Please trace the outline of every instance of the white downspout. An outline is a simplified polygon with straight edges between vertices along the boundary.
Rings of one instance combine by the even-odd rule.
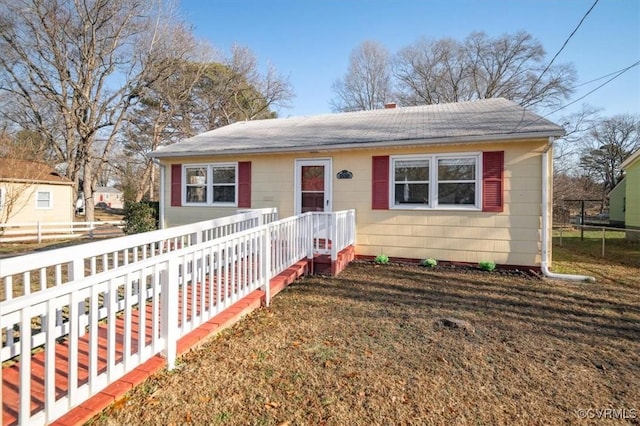
[[[166,199],[165,195],[166,173],[166,166],[163,164],[158,162],[160,170],[160,180],[159,203],[159,229],[165,229],[165,199]]]
[[[589,282],[595,282],[595,278],[591,276],[582,275],[564,274],[554,273],[549,270],[549,252],[548,247],[549,239],[548,229],[549,217],[549,210],[548,187],[549,181],[548,177],[549,169],[548,164],[549,158],[549,149],[553,146],[554,138],[550,136],[549,141],[542,154],[542,228],[541,271],[544,276],[548,278],[565,280]]]

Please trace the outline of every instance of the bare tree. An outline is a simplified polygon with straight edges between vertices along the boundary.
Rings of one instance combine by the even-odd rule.
[[[170,74],[159,72],[165,76],[149,83],[142,89],[139,102],[130,110],[122,132],[123,142],[122,150],[112,156],[111,163],[123,185],[127,187],[127,201],[140,202],[143,198],[154,199],[157,169],[150,154],[160,146],[173,143],[182,138],[193,135],[189,118],[193,105],[191,98],[194,87],[199,80],[207,66],[207,62],[214,56],[211,47],[197,41],[188,29],[178,26],[174,28],[172,40],[175,45],[170,47],[171,51],[176,52],[176,57],[171,59],[172,70]],[[154,66],[165,67],[165,63]]]
[[[0,88],[17,106],[5,116],[25,128],[41,133],[55,152],[58,161],[67,163],[67,175],[74,183],[74,189],[83,191],[87,220],[93,220],[94,210],[93,189],[112,148],[129,109],[138,100],[143,88],[170,73],[174,51],[167,50],[167,41],[173,34],[172,28],[175,22],[172,6],[163,1],[129,0],[0,0]]]
[[[383,107],[386,102],[390,100],[392,86],[390,68],[390,55],[387,49],[377,42],[371,41],[365,41],[351,52],[348,70],[344,77],[335,81],[331,87],[336,96],[331,102],[332,110],[339,111],[371,110]]]
[[[401,50],[395,58],[393,69],[404,103],[416,105],[502,97],[513,101],[525,107],[546,107],[555,105],[568,97],[576,78],[573,66],[566,64],[545,66],[545,52],[541,44],[525,31],[492,38],[481,32],[471,33],[463,42],[447,39],[433,41],[421,40]]]
[[[126,126],[124,147],[128,162],[117,164],[126,192],[138,201],[145,197],[153,200],[156,170],[149,154],[159,146],[170,144],[189,136],[239,121],[277,117],[273,108],[285,107],[294,94],[288,80],[280,76],[271,65],[263,75],[260,71],[256,58],[248,48],[233,46],[231,58],[214,61],[211,49],[182,34],[178,39],[181,46],[192,46],[190,55],[174,62],[172,74],[166,78],[155,82],[146,87],[139,103],[131,112]]]
[[[196,133],[213,129],[240,121],[273,118],[277,117],[277,108],[288,108],[288,102],[293,99],[294,93],[288,79],[278,73],[272,65],[268,65],[266,73],[260,73],[258,62],[254,54],[246,47],[234,45],[230,57],[217,62],[209,63],[199,78],[192,93],[191,129]]]
[[[602,185],[603,200],[607,195],[623,177],[620,165],[627,157],[640,148],[640,119],[637,115],[622,114],[600,120],[589,133],[588,137],[584,140],[580,164],[584,172]]]
[[[471,88],[471,71],[465,64],[465,53],[461,45],[453,39],[444,39],[436,41],[422,39],[403,49],[397,54],[393,64],[394,75],[401,89],[400,102],[407,105],[436,104],[446,102],[455,102],[473,99],[473,92]]]
[[[265,118],[274,118],[273,109],[279,107],[287,107],[289,102],[294,96],[293,90],[287,78],[280,75],[273,65],[269,64],[264,75],[259,72],[257,59],[249,48],[238,45],[233,45],[231,58],[225,63],[233,79],[230,83],[228,94],[233,101],[232,107],[236,112],[237,118],[229,122],[241,120],[254,120],[266,114]]]
[[[48,146],[46,141],[39,132],[27,130],[19,130],[15,132],[9,132],[6,128],[0,132],[0,157],[13,158],[47,163],[54,159],[53,154]]]
[[[579,170],[579,156],[583,141],[601,119],[599,115],[600,110],[589,105],[584,104],[580,110],[558,119],[557,122],[562,124],[566,134],[561,138],[556,140],[554,144],[554,177],[560,174],[573,175],[582,174]]]

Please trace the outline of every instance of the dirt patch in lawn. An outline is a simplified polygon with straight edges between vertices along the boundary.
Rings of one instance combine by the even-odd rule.
[[[135,424],[361,425],[404,424],[585,424],[607,414],[627,417],[620,424],[640,424],[640,286],[633,274],[592,284],[540,280],[534,277],[396,265],[375,266],[367,263],[353,263],[338,278],[308,277],[295,283],[274,299],[270,308],[262,309],[181,359],[178,369],[154,376],[91,422],[96,425]]]

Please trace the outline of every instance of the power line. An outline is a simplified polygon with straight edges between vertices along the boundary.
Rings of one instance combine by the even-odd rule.
[[[625,70],[627,67],[620,69],[605,75],[596,78],[576,85],[572,87],[572,90],[584,86],[611,76]]]
[[[597,4],[599,0],[595,0],[595,1],[592,5],[583,16],[577,25],[564,42],[561,47],[556,53],[551,60],[537,78],[523,98],[524,100],[529,95],[538,83],[539,83],[543,76],[549,69],[556,59],[564,49],[588,16]]]
[[[596,91],[603,87],[623,74],[629,70],[639,65],[640,65],[640,60],[631,65],[616,72],[614,76],[609,79],[595,88],[588,92],[584,95],[565,105],[545,115],[544,117],[547,117],[559,111],[568,107],[585,98]],[[607,76],[596,79],[597,80],[601,79]]]
[[[595,0],[593,4],[580,20],[578,24],[565,41],[561,47],[558,51],[554,56],[541,75],[545,73],[558,56],[564,49],[570,40],[575,34],[579,28],[580,28],[584,21],[594,8],[599,0]]]
[[[601,84],[577,99],[565,105],[564,105],[549,113],[544,115],[540,115],[537,119],[523,124],[524,120],[525,111],[523,108],[523,117],[519,124],[515,126],[517,128],[523,125],[523,127],[530,126],[556,113],[574,104],[590,95],[596,91],[600,89],[625,73],[636,66],[640,65],[640,59],[634,63],[626,67],[614,72],[597,78],[577,86],[578,87],[597,81],[610,76],[614,76]]]

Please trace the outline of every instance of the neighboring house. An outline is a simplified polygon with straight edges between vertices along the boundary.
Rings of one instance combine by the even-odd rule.
[[[608,195],[609,203],[609,221],[610,225],[624,227],[625,223],[626,197],[626,180],[624,177],[610,192]]]
[[[281,218],[307,211],[336,211],[354,208],[357,213],[356,254],[362,256],[385,254],[390,257],[415,259],[432,258],[447,261],[476,263],[487,259],[505,265],[540,267],[543,261],[549,264],[551,246],[552,140],[564,133],[562,128],[506,99],[490,100],[256,121],[240,122],[205,133],[159,149],[153,155],[161,160],[161,220],[163,226],[172,226],[232,214],[238,208],[278,207]]]
[[[628,157],[621,165],[622,170],[626,173],[623,180],[625,189],[625,195],[623,200],[624,220],[625,228],[640,231],[640,149]],[[635,231],[631,232],[627,232],[627,239],[640,240],[640,232]]]
[[[95,203],[97,207],[105,207],[113,209],[124,209],[123,193],[115,188],[109,187],[97,187],[94,191],[94,197]]]
[[[70,222],[74,221],[73,210],[73,183],[65,177],[61,176],[52,168],[45,164],[31,161],[6,158],[0,158],[0,223],[49,222]]]

